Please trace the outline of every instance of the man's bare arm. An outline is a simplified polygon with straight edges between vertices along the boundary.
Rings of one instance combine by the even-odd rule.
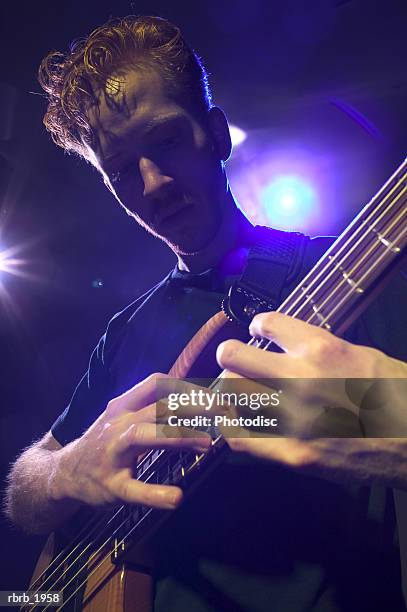
[[[152,448],[194,449],[203,452],[210,444],[210,436],[202,434],[191,437],[190,431],[180,427],[173,438],[157,437],[157,411],[155,403],[157,377],[164,378],[164,374],[155,374],[117,398],[110,401],[105,410],[83,435],[63,447],[48,433],[18,458],[10,473],[7,494],[7,512],[10,518],[25,531],[32,533],[44,533],[52,531],[84,504],[97,507],[108,504],[137,503],[159,508],[174,509],[182,500],[182,491],[179,487],[145,483],[133,478],[132,467],[137,456]]]
[[[67,453],[66,448],[62,447],[49,431],[43,438],[24,451],[14,464],[9,475],[9,483],[6,493],[6,513],[13,522],[29,533],[45,533],[55,529],[72,515],[80,506],[80,502],[72,499],[53,499],[51,488],[53,476],[58,473],[58,466],[62,455]]]

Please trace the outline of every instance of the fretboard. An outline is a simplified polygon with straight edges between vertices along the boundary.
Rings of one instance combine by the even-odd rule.
[[[373,285],[388,272],[393,263],[399,259],[407,241],[406,215],[407,211],[407,160],[405,160],[393,175],[351,223],[278,309],[281,312],[332,331],[342,330],[349,315],[349,311],[354,311],[355,303],[362,303]]]

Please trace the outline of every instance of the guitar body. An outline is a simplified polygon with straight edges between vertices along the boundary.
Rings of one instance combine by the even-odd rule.
[[[98,580],[94,576],[90,579],[85,595],[82,609],[86,612],[151,612],[152,608],[152,580],[151,576],[137,572],[133,570],[123,568],[122,570],[114,570]]]
[[[86,582],[86,586],[78,592],[74,598],[64,606],[63,610],[82,610],[88,612],[152,612],[152,596],[153,582],[150,574],[134,570],[124,564],[118,565],[112,562],[109,546],[103,548],[90,559],[92,566],[96,565],[97,569],[89,573]],[[56,544],[59,535],[53,533],[49,536],[37,563],[30,584],[29,590],[34,590],[33,586],[43,573],[58,556],[58,548]],[[64,588],[64,582],[51,591]],[[70,571],[66,575],[66,583],[70,578]],[[49,589],[44,587],[44,591]]]

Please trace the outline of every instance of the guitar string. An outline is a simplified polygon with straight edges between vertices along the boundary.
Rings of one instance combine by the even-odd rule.
[[[334,297],[336,293],[342,289],[342,287],[350,284],[344,275],[344,272],[352,281],[351,275],[353,275],[358,271],[356,267],[360,262],[364,262],[371,253],[375,246],[382,248],[389,252],[390,248],[380,244],[375,239],[370,245],[368,251],[364,251],[363,259],[358,259],[360,252],[355,251],[359,245],[357,243],[354,248],[349,249],[345,257],[339,262],[331,260],[333,265],[333,269],[326,277],[326,284],[331,280],[335,283],[335,289],[333,293],[327,294],[323,302],[317,305],[321,308],[325,306],[326,302]],[[306,283],[302,283],[300,290],[307,291],[306,297],[309,298],[300,306],[300,310],[305,305],[313,306],[315,296],[318,292],[318,288],[309,294],[309,288]],[[402,212],[393,219],[391,225],[386,226],[386,234],[381,234],[382,238],[386,238],[406,212]],[[340,272],[342,277],[340,282],[335,282],[334,274]],[[349,270],[348,266],[353,256],[353,267]],[[361,237],[359,243],[364,239]],[[346,270],[343,265],[347,266]],[[291,316],[296,316],[296,313]]]
[[[349,288],[348,293],[343,296],[342,301],[338,303],[336,307],[325,317],[321,320],[316,323],[311,323],[316,326],[321,327],[327,322],[331,320],[331,318],[336,311],[349,296],[354,292],[355,288]],[[269,340],[265,338],[253,338],[257,344],[256,348],[267,350],[274,344],[274,340]],[[382,252],[380,256],[376,261],[378,267],[383,257],[389,254],[388,251]],[[310,323],[312,318],[316,313],[312,311],[311,317],[304,322]],[[401,234],[396,237],[400,238],[403,233],[403,229]],[[259,346],[265,341],[265,346]],[[293,317],[296,318],[298,314],[294,314]],[[364,275],[368,274],[372,268],[371,269]],[[280,311],[280,309],[277,310]]]
[[[100,561],[96,567],[92,568],[91,572],[87,576],[77,588],[74,592],[69,595],[68,599],[64,601],[60,607],[58,607],[56,612],[63,609],[66,604],[85,586],[90,576],[91,576],[112,556],[112,552],[109,548],[109,551]],[[118,548],[125,544],[126,539],[134,530],[134,529],[138,528],[148,515],[153,511],[151,507],[142,518],[133,526],[131,530],[124,535],[120,541],[116,544],[116,548]],[[80,574],[83,569],[87,567],[86,563],[71,579],[68,584],[63,587],[61,592]],[[95,555],[102,550],[109,542],[110,538],[94,554]],[[219,436],[212,444],[218,441],[222,436]],[[44,611],[52,605],[48,604],[44,609]],[[34,608],[30,608],[31,611]]]
[[[91,570],[87,577],[84,581],[70,596],[67,601],[69,601],[82,587],[100,566],[103,562],[107,560],[111,555],[111,549],[109,552],[96,567]],[[67,584],[63,586],[62,591],[79,575],[83,569],[85,569],[88,565],[84,564],[71,580]],[[94,554],[95,555],[102,550],[104,546],[108,544],[112,538],[111,535],[108,539]],[[123,544],[128,536],[126,533],[117,545],[119,548]],[[148,515],[146,515],[140,520],[142,520]],[[262,350],[267,350],[268,346],[266,348]],[[371,269],[374,269],[374,265]],[[62,607],[57,609],[62,609],[63,605]],[[63,606],[64,604],[68,602],[64,602]],[[377,245],[378,247],[381,245]]]
[[[367,223],[366,222],[365,220],[362,224],[363,227],[363,224]],[[359,226],[358,230],[359,232],[360,228]],[[120,510],[121,510],[124,508],[122,507]],[[371,215],[372,214],[368,215],[371,216]],[[373,212],[375,212],[374,210]],[[391,179],[390,178],[390,180],[391,180]],[[387,197],[387,196],[386,195],[386,197]],[[382,215],[383,217],[383,214]],[[304,305],[305,305],[305,304],[304,303]],[[161,455],[160,454],[160,456],[161,456]]]
[[[343,295],[342,300],[336,304],[336,306],[328,313],[330,314],[318,321],[317,326],[322,327],[327,322],[331,320],[332,317],[338,309],[349,297],[355,291],[356,287],[349,287],[348,292]],[[375,261],[375,265],[370,267],[359,280],[359,282],[363,281],[366,276],[373,270],[378,267],[383,259],[390,254],[388,249],[382,250],[379,256]],[[402,239],[407,230],[402,228],[400,233],[396,236],[396,240]],[[318,315],[313,310],[309,319],[304,321],[310,324],[313,317]],[[301,310],[301,306],[294,315],[290,315],[297,319]],[[283,311],[284,307],[283,303],[277,311]],[[403,214],[402,212],[396,220],[396,222],[402,218]],[[331,298],[328,296],[323,303],[324,304]],[[274,341],[269,341],[268,346],[272,345]],[[342,281],[342,285],[347,285],[346,281]],[[375,246],[381,248],[377,242]],[[288,311],[284,311],[284,314],[288,314]],[[357,269],[353,268],[352,273]],[[316,323],[311,323],[315,325]]]
[[[102,564],[110,558],[112,554],[110,547],[108,552],[101,560],[96,567],[93,568],[87,575],[85,579],[68,598],[57,610],[62,609],[79,590],[85,585],[89,578],[91,576],[97,571]],[[112,539],[126,522],[128,517],[126,518],[103,543],[99,546],[97,550],[92,553],[91,557],[96,557],[109,544]],[[63,587],[59,589],[59,593],[63,593],[66,588],[81,574],[83,570],[88,569],[89,559],[78,570]],[[123,545],[128,534],[126,534],[115,546],[115,548],[119,548]],[[53,591],[57,583],[57,581],[45,592],[49,593]],[[142,522],[150,512],[147,512],[140,520],[137,525],[141,524]],[[80,559],[81,554],[77,559],[65,572],[65,573]],[[46,606],[44,607],[44,611],[50,607],[53,607],[51,602]],[[155,474],[153,473],[143,482],[147,482]],[[28,609],[30,610],[35,610],[38,606],[36,605]]]
[[[106,511],[101,515],[99,523],[95,525],[95,522],[94,518],[89,520],[81,529],[80,533],[75,537],[74,541],[61,550],[58,554],[36,579],[30,586],[30,590],[36,589],[37,585],[41,589],[55,572],[62,567],[77,548],[85,543],[85,542],[101,524],[105,517]],[[156,451],[152,450],[147,453],[137,465],[137,471],[142,466],[145,461]],[[103,529],[116,517],[118,513],[125,509],[125,505],[120,506],[109,519],[107,524],[103,528]],[[87,531],[93,526],[91,532],[87,534],[86,538],[80,540],[76,546],[73,546],[77,540],[81,538],[83,532]],[[59,564],[55,569],[54,567],[63,554],[66,555]],[[41,581],[45,573],[47,576],[43,582]],[[99,534],[95,539],[101,536],[101,531]],[[53,570],[51,574],[49,574],[51,569]]]
[[[64,575],[76,564],[91,545],[95,544],[95,541],[103,536],[103,534],[108,525],[108,523],[97,537],[94,542],[92,542],[84,549],[80,553],[67,568],[64,568]],[[128,519],[127,515],[124,520],[121,524],[116,527],[115,531],[111,534],[109,536],[96,552],[92,553],[95,555],[110,541],[115,533],[123,527]],[[58,577],[50,587],[48,587],[48,592],[54,589],[61,577]],[[73,578],[74,579],[87,565],[88,561],[79,569],[77,573]],[[146,482],[154,475],[153,471],[145,480],[144,482]],[[147,472],[149,468],[153,464],[150,464],[144,471],[141,475],[142,476]],[[164,451],[163,450],[159,452],[158,450],[159,454],[154,461],[158,459],[162,455]],[[116,512],[118,513],[124,509],[126,509],[124,505]],[[44,583],[40,587],[42,593],[43,591]],[[147,454],[151,454],[157,451],[151,451]],[[147,515],[146,513],[141,520],[145,520],[144,519]],[[114,517],[111,517],[109,521],[113,520]],[[29,609],[31,610],[36,609],[31,607]],[[65,561],[64,562],[60,565],[64,565]],[[95,545],[99,547],[99,544]],[[68,583],[66,586],[70,585]]]
[[[327,301],[334,298],[336,293],[344,286],[349,285],[349,282],[344,276],[340,282],[336,284],[334,292],[327,296],[323,302],[318,304],[318,308],[322,309],[325,305]],[[394,218],[390,224],[386,227],[387,235],[389,235],[392,230],[405,215],[405,211],[402,210],[399,215]],[[341,262],[335,266],[335,270],[331,272],[327,280],[337,271],[338,265],[341,269],[340,272],[345,272],[353,281],[352,277],[356,272],[355,263],[354,267],[349,270],[344,270]],[[365,260],[371,253],[377,243],[375,240],[370,246],[368,250],[364,252],[365,256]],[[383,245],[384,252],[388,255],[390,248]],[[395,240],[393,237],[392,243],[394,244],[400,238],[399,234]],[[311,305],[316,292],[314,290],[314,294],[310,296]],[[356,249],[352,249],[348,252],[350,254]],[[363,282],[359,278],[358,283]],[[352,289],[356,290],[357,286]],[[314,313],[316,317],[318,313]],[[356,248],[359,245],[355,245]],[[296,317],[296,314],[292,315]]]
[[[81,554],[90,548],[97,538],[99,538],[101,534],[117,516],[121,509],[120,507],[110,518],[107,523],[105,523],[106,517],[101,512],[99,520],[91,531],[72,548],[68,555],[69,546],[64,549],[55,557],[54,561],[57,561],[60,557],[62,553],[67,553],[57,567],[53,568],[51,563],[30,587],[30,591],[38,589],[42,591],[47,584],[58,570],[62,568],[79,547],[79,546],[83,546],[88,539],[89,541]],[[80,533],[80,535],[93,523],[89,522],[89,524],[85,524]],[[97,535],[92,541],[92,537],[97,530],[99,530]],[[40,582],[45,573],[48,573],[44,581]],[[71,546],[77,541],[80,536],[77,536]],[[80,558],[78,556],[74,562],[74,563]],[[49,573],[51,569],[54,570],[50,573]]]
[[[406,178],[406,174],[398,179],[398,181],[388,193],[377,203],[375,207],[369,210],[371,203],[368,203],[355,219],[347,227],[337,241],[335,241],[319,261],[302,280],[301,285],[308,283],[309,290],[326,271],[331,263],[335,269],[335,260],[348,245],[350,241],[354,240],[358,233],[363,229],[366,224],[371,223],[371,219],[375,214],[379,213],[381,208],[385,205],[388,198],[393,196],[393,192],[397,190]],[[353,232],[349,237],[348,235],[350,231],[359,219],[369,211],[368,215]],[[302,293],[298,291],[298,286],[293,293],[299,293],[293,306],[303,297]],[[386,214],[388,209],[394,205],[394,199],[390,203],[383,213]],[[296,299],[291,295],[285,300],[284,305],[291,299]],[[338,249],[329,259],[329,256],[334,249]],[[378,220],[374,221],[373,228],[381,218],[382,214]],[[368,229],[361,238],[369,234]],[[349,255],[349,251],[345,251],[345,257]],[[328,257],[328,261],[325,265],[325,261]],[[345,240],[344,245],[340,242]],[[322,282],[325,282],[326,275]],[[369,229],[373,226],[369,224]],[[321,287],[318,285],[317,290]],[[375,200],[373,197],[372,203]]]
[[[85,539],[76,546],[62,561],[56,569],[50,574],[46,578],[39,586],[39,590],[43,591],[45,585],[50,580],[57,570],[63,568],[63,574],[65,574],[74,566],[90,547],[94,546],[96,541],[103,537],[103,534],[108,527],[111,521],[118,517],[119,514],[125,509],[125,505],[122,505],[109,519],[107,523],[103,525],[102,529],[100,529],[98,535],[88,543],[86,547],[82,549],[80,553],[68,567],[64,567],[70,557],[79,546],[83,546],[88,538]],[[51,590],[61,578],[57,576],[56,580],[49,589]],[[125,523],[128,517],[116,528],[120,529]],[[141,476],[147,471],[152,464],[151,464],[142,472]],[[103,514],[99,523],[98,527],[100,527],[103,520]],[[51,566],[48,566],[43,573],[48,572]],[[142,465],[145,461],[146,457],[144,457],[142,462],[138,465]],[[148,455],[154,454],[154,451],[149,451]],[[33,590],[32,586],[29,590]],[[37,578],[36,583],[39,582]]]
[[[350,294],[356,290],[354,288],[350,288],[348,294],[343,297],[341,301],[340,300],[329,314],[329,317],[332,317],[341,306],[346,299],[348,298]],[[381,260],[385,258],[385,256],[389,254],[388,251],[384,252],[383,251],[379,257],[378,262],[379,265],[381,262]],[[404,228],[398,236],[398,239],[402,238],[407,232]],[[328,318],[327,315],[321,323],[321,325],[324,325]],[[368,270],[363,277],[362,275],[361,281],[362,283],[365,277],[369,272]],[[315,313],[305,322],[309,323]]]
[[[351,287],[352,291],[356,292],[359,287],[359,284],[363,282],[369,273],[369,267],[363,275],[358,277],[356,286],[352,286],[346,278],[345,279],[341,273],[342,278],[341,281],[336,283],[334,291],[321,302],[317,303],[311,296],[311,306],[313,311],[310,319],[307,319],[306,323],[310,323],[313,317],[318,317],[318,315],[329,301],[337,297],[337,293],[344,287],[346,288]],[[361,272],[355,266],[349,270],[346,270],[346,274],[356,283],[356,274]],[[392,231],[395,225],[405,216],[405,212],[403,210],[398,216],[394,218],[392,224],[388,227],[389,231]],[[383,258],[380,254],[380,260],[392,253],[389,248],[384,246],[378,245],[382,250]],[[401,231],[393,240],[394,243],[403,239],[403,235],[405,230],[401,229]],[[367,250],[365,260],[370,254],[373,255],[373,251],[377,243],[370,245],[369,249]],[[318,307],[317,311],[313,310],[314,304]],[[292,316],[298,316],[295,312]],[[330,315],[334,314],[331,310]],[[335,278],[332,279],[335,283]]]
[[[330,252],[339,245],[340,238],[330,247],[323,257],[301,282],[301,287],[297,287],[293,293],[298,293],[297,299],[290,295],[281,306],[285,306],[292,298],[296,300],[289,308],[294,308],[298,301],[304,297],[300,290],[302,286],[306,285],[309,290],[323,274],[324,277],[321,283],[313,292],[320,290],[337,268],[337,259],[340,254],[348,245],[350,241],[354,239],[358,232],[362,229],[365,224],[370,222],[370,218],[379,211],[375,208],[358,228],[354,234],[348,238],[344,244],[340,246],[340,249],[329,258]],[[380,217],[374,223],[369,225],[369,229],[376,226],[383,214],[387,214],[387,210],[394,206],[394,201],[392,200]],[[352,248],[345,252],[344,258],[338,264],[343,266],[344,262],[354,249]],[[363,236],[359,238],[358,243],[362,240],[370,233],[368,229]],[[331,265],[332,271],[328,276],[326,271]],[[318,274],[308,283],[314,273]],[[319,266],[322,268],[319,271],[314,268]],[[325,258],[328,258],[328,262],[324,264]],[[311,293],[310,298],[312,299],[314,293]],[[345,232],[351,227],[349,225]],[[384,199],[380,204],[384,204]]]

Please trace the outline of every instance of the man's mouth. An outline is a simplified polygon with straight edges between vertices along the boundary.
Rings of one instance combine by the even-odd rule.
[[[164,213],[155,215],[155,225],[158,230],[167,229],[171,228],[178,223],[189,210],[192,206],[192,203],[183,203],[182,205],[172,209],[167,209]]]

